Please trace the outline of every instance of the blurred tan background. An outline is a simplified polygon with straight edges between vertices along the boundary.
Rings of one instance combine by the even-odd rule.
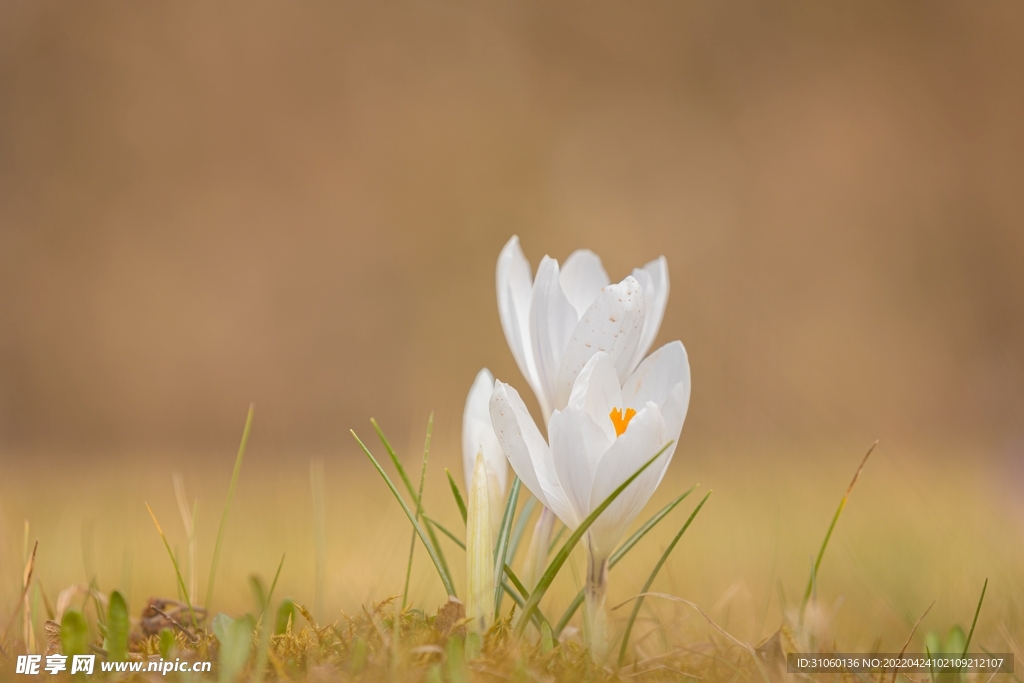
[[[835,505],[866,446],[881,439],[823,565],[822,594],[850,594],[848,644],[868,644],[883,630],[895,648],[930,599],[940,598],[928,629],[970,617],[982,579],[991,576],[993,603],[978,632],[995,635],[1004,616],[1019,634],[1024,465],[1024,9],[1019,2],[671,3],[63,3],[0,1],[0,463],[0,560],[8,606],[19,594],[25,519],[40,542],[39,578],[50,593],[89,576],[142,598],[173,592],[173,577],[141,501],[151,502],[179,551],[185,547],[169,481],[177,469],[200,501],[200,566],[206,568],[246,407],[256,402],[256,424],[225,547],[220,595],[245,606],[247,572],[271,574],[282,552],[289,552],[282,590],[312,605],[315,543],[308,460],[326,459],[327,609],[351,608],[399,590],[408,546],[405,522],[346,434],[376,416],[412,460],[430,410],[436,410],[435,463],[456,467],[462,400],[480,366],[525,389],[502,337],[494,300],[494,260],[509,235],[519,234],[530,261],[592,247],[615,280],[661,253],[668,257],[673,288],[659,342],[682,338],[693,362],[693,400],[676,463],[655,503],[697,480],[717,493],[666,572],[665,587],[696,599],[726,623],[734,595],[746,638],[782,615],[775,580],[796,596]],[[413,593],[428,606],[443,598],[421,553]],[[434,469],[427,497],[449,524],[455,516]],[[634,568],[645,572],[659,539]],[[636,589],[616,583],[616,600]]]
[[[440,425],[457,431],[463,396],[480,365],[522,385],[497,323],[493,280],[494,260],[505,239],[517,232],[532,263],[586,246],[600,253],[613,280],[663,252],[669,259],[673,289],[660,340],[683,339],[693,360],[694,398],[685,437],[698,443],[732,440],[962,440],[1011,451],[1024,433],[1024,126],[1024,11],[1018,3],[771,4],[646,2],[638,3],[371,3],[129,4],[3,2],[0,15],[0,443],[7,452],[110,452],[231,447],[250,401],[258,404],[257,443],[276,448],[350,449],[346,430],[374,415],[399,431],[417,428],[434,408]]]

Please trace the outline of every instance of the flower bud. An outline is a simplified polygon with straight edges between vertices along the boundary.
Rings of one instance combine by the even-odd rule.
[[[490,487],[487,469],[482,452],[477,454],[470,488],[467,516],[467,593],[466,614],[470,620],[470,630],[485,631],[494,621],[495,585],[494,548],[492,533]]]

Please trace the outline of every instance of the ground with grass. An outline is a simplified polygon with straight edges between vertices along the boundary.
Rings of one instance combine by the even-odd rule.
[[[301,680],[604,680],[618,677],[642,680],[777,680],[783,653],[797,651],[898,652],[909,639],[908,651],[921,652],[970,631],[983,584],[989,584],[971,639],[971,651],[1020,652],[1024,637],[1024,523],[1010,473],[992,460],[959,457],[957,448],[927,452],[881,444],[868,461],[831,535],[804,608],[804,592],[827,530],[867,447],[719,448],[683,443],[664,482],[634,527],[697,485],[612,568],[610,579],[612,657],[595,665],[582,644],[577,613],[559,630],[562,615],[582,586],[582,549],[576,548],[539,606],[555,630],[530,627],[523,638],[513,636],[513,600],[503,601],[501,620],[483,636],[467,632],[418,539],[409,571],[410,523],[380,476],[360,453],[283,457],[253,448],[240,470],[227,520],[223,517],[235,463],[232,453],[203,458],[165,456],[111,463],[98,471],[76,463],[53,469],[44,456],[10,468],[2,486],[4,607],[9,622],[4,636],[3,677],[13,677],[16,654],[68,648],[71,631],[56,634],[47,622],[80,611],[85,651],[109,654],[112,592],[124,597],[128,621],[127,656],[211,659],[215,676]],[[458,592],[464,584],[465,554],[440,528],[459,538],[464,527],[443,470],[460,466],[454,439],[435,438],[422,500]],[[618,666],[619,646],[637,596],[682,525],[694,517],[651,583]],[[418,479],[422,446],[397,449],[400,461]],[[366,441],[400,490],[401,479],[379,441]],[[213,589],[209,574],[224,521]],[[511,566],[519,568],[526,546],[520,544]],[[517,511],[528,512],[528,496],[522,495]],[[27,563],[33,566],[27,590],[23,589]],[[698,515],[693,510],[714,489]]]

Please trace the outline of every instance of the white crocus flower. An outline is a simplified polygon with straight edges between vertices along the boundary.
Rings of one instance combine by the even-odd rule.
[[[478,373],[468,394],[464,410],[462,436],[464,472],[467,492],[473,489],[472,478],[475,470],[477,455],[482,454],[486,467],[489,496],[492,533],[497,534],[504,505],[506,488],[508,481],[508,463],[494,432],[489,411],[489,402],[493,389],[495,380],[489,370],[485,368]]]
[[[518,392],[507,384],[496,382],[489,406],[495,433],[513,468],[525,486],[569,528],[574,529],[609,495],[671,440],[672,446],[617,497],[589,529],[585,537],[589,556],[586,592],[590,643],[597,653],[602,651],[606,641],[603,615],[608,557],[658,486],[670,461],[686,415],[690,392],[689,366],[684,346],[677,340],[659,348],[622,382],[610,353],[598,352],[589,359],[574,382],[565,409],[554,411],[549,423],[547,442],[529,413]]]
[[[652,345],[662,321],[669,293],[667,261],[661,257],[634,271],[618,284],[611,284],[598,256],[589,250],[579,250],[570,255],[560,268],[557,261],[547,256],[543,258],[534,277],[516,236],[512,236],[499,255],[496,276],[499,313],[504,333],[519,368],[536,395],[546,425],[553,412],[566,406],[576,377],[590,358],[600,350],[607,353],[621,382],[636,369]]]

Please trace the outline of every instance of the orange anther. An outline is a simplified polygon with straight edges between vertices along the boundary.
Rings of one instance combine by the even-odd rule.
[[[609,416],[614,426],[617,436],[621,436],[626,430],[630,421],[638,413],[632,408],[628,408],[624,411],[618,408],[613,408],[609,414]]]

